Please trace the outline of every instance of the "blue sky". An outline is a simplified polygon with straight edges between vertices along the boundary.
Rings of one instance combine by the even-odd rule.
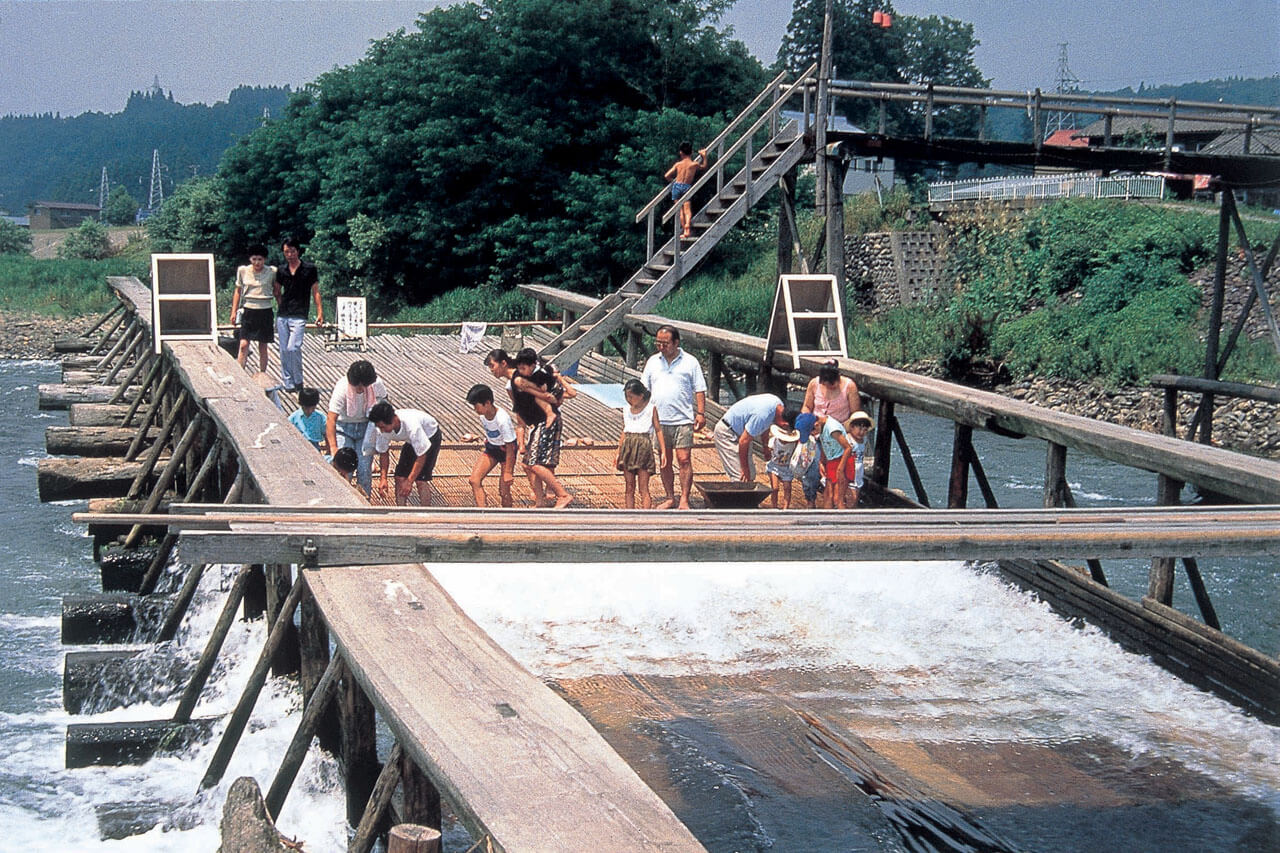
[[[223,100],[235,85],[303,84],[332,67],[358,61],[370,41],[400,27],[411,28],[418,14],[440,2],[395,0],[0,0],[0,114],[54,111],[68,116],[89,110],[120,111],[130,91],[147,88],[155,78],[181,102]],[[1260,77],[1280,73],[1280,0],[1166,0],[1153,7],[1124,0],[898,0],[893,4],[900,14],[949,16],[973,23],[981,43],[976,58],[997,89],[1052,88],[1056,77],[1060,41],[1069,43],[1070,69],[1090,88],[1106,89],[1232,76]],[[767,62],[774,58],[792,8],[791,0],[739,0],[725,20],[753,52]]]

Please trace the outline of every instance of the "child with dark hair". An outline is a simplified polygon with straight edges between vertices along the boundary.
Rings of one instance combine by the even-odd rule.
[[[541,394],[533,393],[533,402],[543,414],[546,425],[550,427],[558,416],[560,406],[566,395],[566,388],[554,366],[541,361],[535,349],[523,348],[515,357],[514,362],[517,375],[514,385],[517,389],[532,392],[535,387]]]
[[[637,488],[639,492],[641,508],[648,509],[652,507],[648,480],[657,470],[653,449],[655,435],[659,446],[660,457],[665,464],[668,453],[656,408],[650,398],[650,391],[639,380],[631,379],[624,384],[623,393],[627,404],[623,409],[623,427],[614,467],[623,472],[625,485],[624,502],[626,508],[635,509]]]
[[[477,507],[485,507],[487,503],[482,481],[496,465],[501,467],[498,487],[501,507],[513,507],[512,488],[517,450],[517,433],[510,414],[496,406],[491,388],[483,384],[476,384],[467,392],[466,399],[480,417],[484,440],[484,447],[468,479]]]
[[[397,506],[406,504],[409,493],[416,485],[420,506],[430,506],[429,488],[442,440],[442,435],[438,422],[430,415],[420,410],[407,408],[396,409],[389,402],[383,401],[373,406],[369,413],[369,419],[376,431],[373,450],[379,455],[383,489],[387,481],[389,469],[389,452],[391,440],[404,441],[395,470],[395,499]]]
[[[664,176],[671,184],[671,199],[678,202],[691,188],[699,172],[707,166],[706,149],[700,149],[697,159],[692,157],[692,143],[685,141],[678,146],[678,159],[667,171]],[[692,212],[691,203],[686,199],[680,206],[679,217],[683,238],[691,238]]]
[[[231,307],[231,319],[236,328],[238,343],[237,362],[243,367],[246,363],[253,342],[257,343],[259,354],[259,371],[266,372],[269,345],[274,339],[273,301],[276,284],[276,268],[266,265],[267,250],[262,244],[255,244],[248,247],[249,264],[237,268]]]
[[[358,457],[353,447],[341,447],[333,454],[331,465],[337,471],[349,482],[357,470],[358,462]]]
[[[317,389],[311,388],[302,388],[297,395],[299,408],[289,415],[289,421],[322,453],[326,453],[326,416],[317,411],[319,400],[319,393]]]
[[[486,357],[485,364],[495,378],[505,381],[512,403],[512,411],[517,421],[517,442],[535,504],[539,507],[553,505],[557,508],[565,508],[574,499],[556,478],[554,471],[558,464],[562,440],[562,419],[557,416],[548,422],[546,412],[538,404],[538,399],[553,407],[558,402],[556,396],[529,379],[538,364],[537,353],[531,349],[525,349],[514,359],[502,350],[491,351]],[[566,400],[577,394],[571,387],[565,386],[563,396]],[[548,504],[546,492],[549,488],[555,500]],[[525,364],[517,366],[522,359]]]

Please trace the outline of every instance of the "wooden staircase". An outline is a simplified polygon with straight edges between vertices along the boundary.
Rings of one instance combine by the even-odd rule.
[[[692,199],[701,189],[715,183],[716,193],[692,218],[693,237],[681,238],[678,211],[680,202],[670,202],[669,189],[665,189],[637,214],[636,221],[648,221],[648,259],[625,283],[542,348],[540,355],[565,370],[621,326],[627,314],[649,311],[679,283],[779,180],[803,160],[808,152],[805,131],[810,123],[806,85],[817,71],[815,65],[789,85],[781,74],[706,147],[715,153],[712,163],[684,197]],[[795,120],[783,121],[779,114],[793,92],[806,94],[804,128]],[[660,217],[661,225],[670,225],[671,235],[661,246],[656,245],[659,213],[665,201],[670,203]],[[726,177],[726,164],[739,156],[743,165],[732,177]],[[766,134],[768,140],[757,149],[752,140]],[[726,146],[727,140],[736,133],[737,139]]]

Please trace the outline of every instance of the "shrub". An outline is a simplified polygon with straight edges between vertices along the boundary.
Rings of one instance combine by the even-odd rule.
[[[101,260],[111,256],[111,246],[109,234],[105,226],[93,220],[86,219],[75,229],[69,233],[57,250],[58,257],[64,259]]]
[[[31,251],[32,242],[29,229],[20,226],[6,219],[0,219],[0,255],[13,254],[27,254]]]

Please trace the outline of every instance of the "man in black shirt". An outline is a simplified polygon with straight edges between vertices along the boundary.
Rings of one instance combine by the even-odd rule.
[[[286,262],[277,268],[275,294],[277,302],[277,336],[279,341],[282,382],[288,392],[303,388],[302,345],[309,312],[309,301],[314,301],[316,309],[316,326],[322,326],[324,322],[317,267],[300,259],[300,247],[296,240],[287,237],[281,247]]]

